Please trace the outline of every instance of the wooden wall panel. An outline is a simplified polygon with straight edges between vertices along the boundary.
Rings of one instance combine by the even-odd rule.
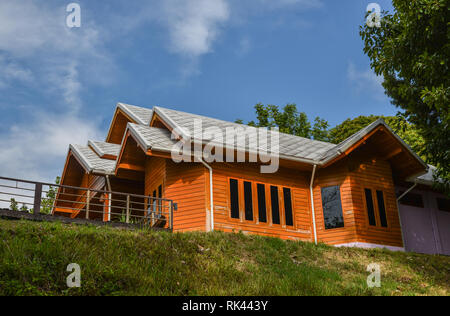
[[[198,163],[183,163],[177,164],[168,159],[166,161],[165,198],[171,199],[178,204],[178,210],[174,212],[174,231],[205,231],[208,229],[206,225],[207,221],[207,177],[206,168],[202,165]]]
[[[354,213],[351,178],[345,161],[324,169],[319,169],[316,176],[313,189],[317,231],[318,241],[330,244],[339,244],[351,242],[355,242],[357,240],[357,236]],[[321,190],[323,187],[336,186],[336,185],[340,186],[340,190],[344,223],[344,227],[330,230],[325,229],[325,225],[323,213]]]
[[[391,167],[388,162],[375,158],[370,159],[365,159],[356,170],[352,171],[352,177],[354,180],[352,189],[354,193],[354,206],[356,217],[356,225],[358,233],[358,241],[363,242],[402,247],[403,246],[401,230],[394,186]],[[387,228],[369,226],[367,212],[365,204],[364,188],[383,191],[384,195],[387,220],[388,224]],[[375,198],[374,203],[378,204]]]
[[[319,241],[330,244],[340,244],[356,242],[360,242],[401,247],[402,243],[401,231],[399,221],[392,172],[389,162],[372,157],[365,157],[358,155],[351,158],[347,158],[333,166],[318,171],[317,177],[314,186],[314,196],[316,215],[316,221]],[[321,187],[340,185],[341,197],[345,228],[325,230],[321,193]],[[370,226],[368,222],[368,216],[365,204],[364,188],[369,188],[373,190],[381,190],[384,194],[388,228]],[[374,204],[378,203],[374,199]]]

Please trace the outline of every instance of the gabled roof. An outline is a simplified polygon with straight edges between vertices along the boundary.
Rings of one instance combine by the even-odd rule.
[[[110,175],[114,174],[116,162],[114,160],[102,159],[88,146],[74,145],[70,144],[70,150],[88,173],[92,173],[106,175]]]
[[[201,120],[203,130],[213,127],[221,130],[225,136],[227,128],[246,128],[257,131],[259,129],[239,124],[194,114],[160,107],[155,107],[151,109],[139,107],[118,102],[117,107],[137,123],[127,123],[124,136],[129,131],[143,149],[170,152],[178,140],[172,139],[171,131],[176,132],[176,135],[187,141],[194,142],[194,120]],[[295,161],[322,166],[333,163],[361,144],[381,127],[393,136],[403,148],[405,152],[409,152],[418,163],[416,170],[428,170],[428,167],[416,153],[398,136],[391,129],[383,120],[379,119],[356,133],[337,145],[287,134],[279,133],[279,150],[280,158]],[[87,170],[98,173],[110,174],[114,172],[116,161],[100,158],[106,155],[117,157],[123,144],[119,145],[109,143],[90,141],[89,147],[76,145],[70,146]],[[150,123],[156,114],[170,130],[163,128],[149,127]],[[244,148],[239,148],[236,138],[232,147],[250,152],[256,149],[266,149],[264,148],[252,148],[248,140]],[[272,130],[267,132],[274,133]]]
[[[353,146],[361,140],[379,127],[382,126],[388,130],[407,150],[411,154],[415,157],[417,161],[421,163],[426,170],[429,166],[397,135],[387,124],[384,120],[380,118],[366,127],[362,129],[331,149],[322,157],[321,162],[323,164],[325,164],[343,153]]]
[[[139,124],[145,125],[149,125],[153,114],[153,110],[148,108],[145,108],[127,104],[122,103],[118,103],[117,106],[120,109],[128,115]]]
[[[172,148],[177,142],[177,140],[171,138],[171,132],[166,129],[160,128],[150,127],[148,126],[129,123],[127,129],[134,137],[138,144],[146,150],[153,150],[167,152],[171,152]]]
[[[89,141],[88,144],[97,154],[99,157],[108,156],[112,156],[117,157],[120,152],[121,145],[104,142],[98,141]]]
[[[216,127],[223,131],[224,136],[227,128],[241,128],[256,129],[250,127],[235,123],[225,121],[204,116],[158,107],[154,107],[154,112],[160,116],[172,129],[176,129],[183,139],[187,139],[194,140],[194,120],[201,120],[203,130],[213,127]],[[322,156],[337,145],[309,139],[297,136],[281,133],[279,133],[279,144],[280,156],[287,159],[292,159],[301,160],[305,162],[312,163],[319,162]],[[236,140],[233,148],[237,147]],[[250,149],[247,143],[247,149]]]

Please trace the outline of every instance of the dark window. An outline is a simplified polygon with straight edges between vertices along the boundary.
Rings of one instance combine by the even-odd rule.
[[[231,216],[232,218],[239,219],[239,200],[238,185],[238,181],[234,179],[230,179],[230,202]]]
[[[267,221],[266,208],[266,200],[265,185],[263,184],[257,184],[258,205],[258,207],[259,221],[262,222],[266,223]]]
[[[326,229],[331,229],[344,227],[343,213],[342,209],[340,193],[340,186],[334,186],[332,187],[322,188],[321,192],[322,194],[322,203],[324,216],[325,226]]]
[[[279,204],[278,187],[276,186],[272,186],[270,187],[271,197],[272,219],[272,223],[275,224],[280,224]]]
[[[376,226],[376,223],[375,214],[373,201],[372,192],[370,189],[365,189],[365,194],[367,209],[369,221],[369,224],[372,226]]]
[[[450,199],[442,198],[437,198],[438,209],[441,211],[448,212],[450,212]]]
[[[424,204],[423,200],[422,195],[410,192],[400,199],[399,203],[403,205],[412,206],[417,207],[424,208]],[[399,196],[400,196],[405,193],[403,192],[399,192]]]
[[[253,210],[252,191],[252,183],[250,182],[244,182],[244,192],[245,212],[245,219],[249,221],[253,221]]]
[[[284,205],[285,213],[285,217],[286,225],[289,226],[293,226],[293,220],[292,207],[291,190],[288,188],[283,188]]]
[[[385,206],[384,199],[384,195],[382,191],[377,190],[376,192],[377,196],[378,207],[380,219],[381,226],[383,227],[387,227],[387,220]]]

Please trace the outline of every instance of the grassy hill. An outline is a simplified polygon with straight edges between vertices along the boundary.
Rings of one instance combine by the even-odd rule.
[[[55,223],[41,223],[0,220],[0,295],[214,295],[450,295],[450,258],[406,253],[396,253],[385,250],[340,249],[327,246],[237,234],[213,233],[197,233],[175,234],[164,232],[132,231],[82,226],[74,226]],[[365,268],[371,263],[379,263],[382,269],[381,288],[369,289],[366,284],[368,273]],[[81,268],[81,288],[68,289],[66,285],[68,263],[78,263]]]

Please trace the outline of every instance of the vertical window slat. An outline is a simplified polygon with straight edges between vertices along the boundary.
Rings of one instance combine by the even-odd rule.
[[[270,188],[271,198],[272,218],[272,223],[275,224],[280,224],[279,202],[279,197],[278,188],[277,186],[271,186]]]
[[[238,185],[238,181],[235,179],[230,179],[230,203],[231,217],[235,219],[239,219],[240,218],[239,213],[239,200]]]
[[[283,188],[284,207],[285,213],[285,222],[286,226],[292,226],[294,225],[293,220],[292,199],[291,194],[291,190],[288,188]]]
[[[365,189],[365,196],[367,209],[369,222],[369,225],[374,226],[376,226],[375,212],[372,194],[372,191],[369,189]]]
[[[382,227],[388,227],[387,219],[386,214],[384,198],[384,195],[382,191],[377,190],[376,192],[377,196],[378,207],[380,219],[380,223]]]
[[[245,214],[245,219],[249,221],[253,221],[253,202],[252,197],[253,199],[252,192],[252,183],[250,182],[245,181],[244,184],[244,194]]]
[[[260,222],[266,223],[267,221],[266,199],[265,185],[263,184],[257,184],[258,205],[258,217]]]

